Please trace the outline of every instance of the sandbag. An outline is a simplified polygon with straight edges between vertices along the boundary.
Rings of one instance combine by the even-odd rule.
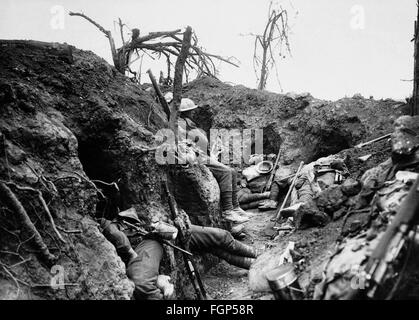
[[[339,246],[326,265],[321,283],[316,286],[313,299],[336,300],[347,299],[350,290],[361,288],[366,285],[363,281],[360,275],[364,269],[369,256],[377,245],[385,230],[384,228],[377,229],[377,224],[368,230],[363,232],[354,238],[347,238]],[[395,214],[405,196],[408,194],[409,187],[405,182],[396,179],[394,180],[385,182],[383,187],[377,192],[378,196],[377,205],[382,215],[390,215]]]

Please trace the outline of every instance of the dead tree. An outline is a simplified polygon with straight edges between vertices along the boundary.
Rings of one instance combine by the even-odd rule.
[[[289,32],[288,17],[287,10],[281,8],[277,9],[274,9],[271,1],[269,8],[268,20],[262,34],[250,34],[255,37],[254,48],[253,64],[258,83],[258,89],[263,90],[265,89],[270,70],[275,68],[278,81],[279,81],[276,56],[281,57],[285,57],[285,53],[291,53],[288,37]]]
[[[173,59],[178,59],[181,53],[183,42],[182,36],[185,33],[180,29],[169,31],[152,32],[142,36],[141,37],[139,29],[133,29],[133,35],[130,41],[124,42],[122,29],[124,25],[120,19],[118,22],[122,39],[122,46],[116,50],[114,41],[111,32],[105,29],[92,19],[82,13],[76,13],[70,12],[70,16],[78,16],[82,17],[94,25],[101,31],[102,31],[109,40],[111,48],[114,65],[121,73],[128,71],[133,55],[139,58],[141,51],[156,59],[165,58],[167,62],[168,77],[170,77],[171,68]],[[234,57],[224,57],[205,52],[198,44],[198,38],[191,30],[191,36],[190,51],[185,60],[185,68],[191,70],[195,70],[200,74],[215,77],[217,72],[214,60],[218,60],[238,67]],[[134,38],[134,30],[136,31]]]
[[[183,37],[182,46],[178,57],[176,62],[173,86],[173,98],[172,109],[170,115],[169,126],[174,132],[176,138],[177,136],[177,130],[178,112],[181,101],[182,95],[182,83],[184,67],[186,62],[189,55],[189,51],[191,47],[192,28],[188,26],[185,32]]]
[[[111,32],[102,27],[102,26],[92,19],[82,13],[78,13],[70,12],[69,13],[70,16],[79,16],[85,19],[97,27],[108,39],[110,46],[114,65],[117,70],[123,73],[125,72],[125,69],[123,64],[121,64],[120,58],[118,53],[116,49],[115,43]]]

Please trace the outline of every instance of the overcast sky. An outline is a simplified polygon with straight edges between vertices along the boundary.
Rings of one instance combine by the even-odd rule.
[[[403,99],[411,94],[413,82],[401,80],[411,80],[413,72],[413,25],[416,15],[416,0],[287,0],[279,2],[290,10],[290,23],[292,27],[290,38],[292,56],[281,60],[277,70],[284,92],[311,92],[315,97],[333,100],[358,93],[367,97]],[[82,49],[90,50],[103,57],[111,63],[109,44],[106,38],[92,25],[78,17],[70,17],[65,13],[62,23],[56,18],[60,16],[60,7],[67,11],[82,11],[116,34],[113,21],[119,17],[132,28],[138,27],[142,34],[155,31],[169,30],[190,25],[198,35],[201,43],[209,52],[226,56],[235,56],[240,62],[240,68],[220,64],[220,80],[256,88],[256,78],[252,66],[253,48],[253,39],[245,34],[262,32],[267,16],[269,0],[92,0],[87,1],[77,0],[67,1],[61,0],[0,0],[0,39],[32,39],[45,41],[66,42]],[[273,71],[266,89],[276,92],[281,91]],[[150,65],[157,76],[159,68],[155,63]],[[150,66],[145,65],[143,71]]]

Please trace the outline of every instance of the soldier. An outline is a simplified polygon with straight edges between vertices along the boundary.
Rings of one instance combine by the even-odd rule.
[[[164,237],[168,235],[173,239],[177,234],[177,229],[172,226],[165,224],[164,234],[162,229],[148,223],[146,218],[139,218],[135,209],[133,208],[119,213],[117,218],[113,220],[100,219],[100,228],[104,235],[115,247],[118,254],[126,265],[127,276],[135,283],[134,298],[137,299],[158,300],[169,297],[165,292],[165,288],[159,288],[159,279],[163,279],[159,274],[159,268],[163,253],[163,248],[160,242],[152,238],[142,236],[134,229],[123,221],[130,221],[131,224],[140,225],[144,230],[152,233],[157,231]],[[248,270],[258,254],[256,249],[250,246],[244,244],[234,239],[230,232],[219,228],[205,227],[190,225],[190,238],[189,246],[192,251],[211,253],[223,259],[231,264]],[[176,226],[183,229],[187,228],[181,218],[175,220]]]
[[[336,183],[340,184],[342,181],[349,173],[343,160],[335,156],[330,156],[321,158],[304,166],[300,172],[297,178],[294,189],[291,194],[290,206],[282,211],[284,213],[292,214],[303,204],[311,201],[323,190]],[[291,183],[294,172],[290,167],[282,167],[277,170],[271,191],[270,198],[259,206],[259,209],[266,210],[275,209],[278,204],[278,199],[279,193],[287,187]]]
[[[273,210],[277,208],[278,204],[279,194],[285,190],[289,185],[291,181],[290,176],[294,174],[294,170],[290,167],[279,167],[275,174],[275,177],[270,190],[269,199],[264,201],[260,202],[259,207],[258,205],[259,210]]]
[[[207,155],[208,140],[204,131],[196,126],[196,125],[191,119],[196,108],[199,108],[191,99],[183,98],[179,109],[180,113],[180,117],[178,121],[179,131],[186,136],[186,133],[190,134],[195,138],[193,142],[202,150],[199,155],[201,162],[207,166],[217,181],[220,188],[220,195],[222,210],[222,215],[225,220],[230,223],[230,231],[237,237],[242,232],[243,228],[238,228],[239,225],[249,220],[249,214],[240,208],[238,199],[237,172],[232,168],[218,161]],[[195,163],[199,160],[193,153],[189,153],[186,157],[189,163]],[[173,97],[170,91],[165,96],[167,102],[170,103]]]

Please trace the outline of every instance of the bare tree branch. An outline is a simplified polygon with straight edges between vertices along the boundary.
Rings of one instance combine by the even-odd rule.
[[[38,231],[30,219],[24,208],[18,199],[10,188],[4,183],[0,181],[0,190],[1,198],[6,202],[10,209],[14,211],[18,217],[23,227],[29,235],[33,236],[34,242],[39,250],[40,250],[47,263],[51,263],[57,258],[51,254],[49,250]]]
[[[120,33],[121,39],[123,46],[125,43],[125,38],[124,40],[123,30],[124,24],[122,22],[121,18],[118,18],[118,24],[120,29]]]
[[[168,31],[151,32],[141,37],[138,29],[133,29],[133,36],[131,41],[125,42],[123,34],[123,26],[125,26],[120,18],[118,20],[122,45],[120,48],[116,49],[113,37],[111,32],[103,27],[91,18],[82,13],[69,12],[69,16],[78,16],[84,18],[98,28],[109,40],[111,48],[114,65],[122,74],[129,69],[131,63],[130,61],[133,54],[138,56],[141,51],[145,53],[154,59],[149,53],[156,54],[158,58],[162,55],[166,58],[168,73],[167,78],[171,78],[171,58],[179,59],[183,39],[179,37],[185,33],[180,29]],[[184,62],[188,68],[187,74],[192,70],[196,70],[199,74],[203,74],[214,77],[217,73],[214,60],[218,60],[231,65],[238,67],[237,63],[233,61],[234,57],[224,57],[214,54],[208,53],[198,46],[198,37],[192,32],[191,37],[190,51]],[[134,37],[134,30],[136,31]]]
[[[72,16],[79,16],[85,19],[94,25],[109,38],[109,34],[112,33],[108,30],[107,30],[104,28],[99,24],[95,21],[89,17],[82,13],[69,12],[69,15]]]
[[[275,69],[278,82],[281,88],[278,73],[276,55],[282,56],[284,49],[289,55],[291,52],[288,37],[289,30],[288,21],[288,12],[280,6],[279,10],[274,8],[271,0],[269,7],[268,14],[268,19],[266,23],[262,35],[249,34],[255,38],[254,46],[253,65],[258,83],[258,89],[261,90],[265,89],[270,70],[274,67]]]
[[[119,71],[123,73],[125,72],[125,64],[121,64],[120,56],[119,55],[116,49],[115,43],[113,38],[112,35],[111,31],[107,30],[95,21],[89,17],[82,13],[69,12],[70,17],[71,16],[77,16],[81,17],[85,19],[97,27],[100,31],[104,33],[107,38],[108,38],[111,49],[112,56],[115,68]]]
[[[146,35],[147,36],[140,37],[131,42],[132,43],[127,44],[127,49],[131,50],[141,46],[142,43],[159,38],[165,38],[170,37],[173,35],[182,34],[181,29],[176,29],[178,30],[168,31],[156,32],[152,32]]]
[[[61,242],[66,243],[65,239],[62,236],[57,229],[55,222],[50,211],[46,202],[43,197],[42,193],[40,190],[29,187],[22,187],[12,182],[10,182],[0,181],[1,182],[10,185],[14,186],[17,189],[23,191],[28,191],[36,193],[40,203],[47,215],[49,221],[53,230]]]

